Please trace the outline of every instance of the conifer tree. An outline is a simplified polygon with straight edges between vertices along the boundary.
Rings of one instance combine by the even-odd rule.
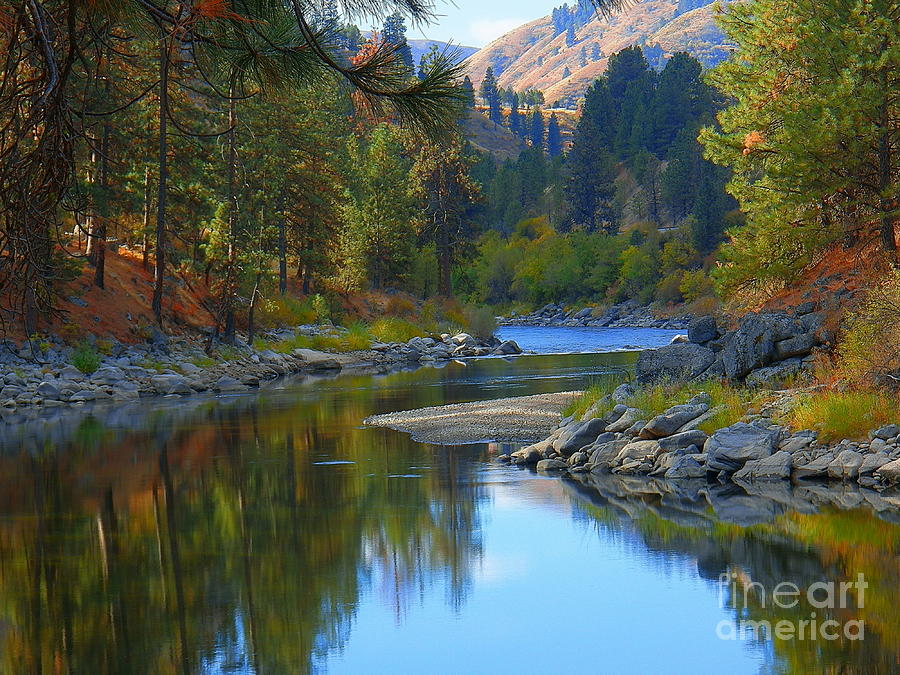
[[[547,148],[548,154],[551,158],[560,157],[563,153],[563,146],[562,137],[559,125],[559,121],[555,112],[550,115],[547,130]]]

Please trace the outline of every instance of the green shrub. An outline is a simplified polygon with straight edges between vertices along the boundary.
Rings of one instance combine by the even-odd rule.
[[[464,309],[464,313],[466,321],[466,327],[471,334],[477,337],[485,339],[492,337],[497,328],[496,318],[491,308],[487,307],[477,307],[471,306]]]
[[[839,366],[842,376],[854,380],[870,380],[872,376],[900,369],[900,272],[890,271],[882,276],[877,284],[871,288],[865,302],[849,316],[849,327],[844,333],[838,348]]]
[[[98,369],[101,362],[101,357],[97,350],[87,341],[83,340],[77,345],[72,354],[71,364],[81,372],[88,375],[93,373]]]
[[[329,322],[331,319],[331,313],[329,304],[325,297],[319,294],[314,294],[311,299],[311,305],[316,317],[316,322],[321,324]]]

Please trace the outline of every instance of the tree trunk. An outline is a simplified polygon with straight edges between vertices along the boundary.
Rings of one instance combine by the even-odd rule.
[[[257,272],[249,303],[248,318],[248,344],[252,345],[255,335],[255,311],[259,294],[259,289],[262,277],[262,272]]]
[[[109,162],[111,127],[108,116],[104,120],[100,150],[99,175],[99,184],[101,195],[101,202],[96,234],[94,259],[95,265],[94,285],[102,289],[105,288],[105,260],[108,214],[109,214],[107,189],[109,184]],[[104,90],[108,100],[110,95],[110,80],[107,76]]]
[[[166,136],[167,128],[169,61],[169,38],[162,32],[160,57],[159,110],[159,152],[158,159],[159,169],[156,224],[155,259],[155,275],[152,308],[157,323],[161,328],[163,324],[162,305],[164,286],[166,236],[166,209],[167,171],[167,140]]]
[[[890,112],[888,108],[887,99],[882,103],[881,130],[879,141],[879,175],[880,209],[881,214],[880,223],[880,230],[882,245],[885,251],[893,255],[897,249],[894,227],[893,204],[887,197],[891,184]],[[887,90],[883,93],[887,97]]]
[[[149,232],[150,227],[152,203],[151,184],[151,170],[148,165],[145,169],[144,201],[143,216],[142,247],[142,266],[145,271],[148,267]]]
[[[237,120],[235,80],[232,76],[229,92],[229,98],[228,164],[227,169],[229,211],[228,220],[229,233],[227,259],[228,268],[225,275],[224,300],[225,319],[224,338],[228,343],[233,343],[235,335],[235,324],[234,307],[236,262],[235,257],[236,252],[235,248],[238,210],[236,180],[236,124]]]
[[[438,262],[438,295],[445,297],[452,297],[451,269],[451,257],[448,224],[445,216],[437,224],[438,229],[436,233],[436,243]]]
[[[287,291],[287,278],[288,274],[287,255],[286,228],[285,202],[283,192],[279,199],[280,205],[279,212],[279,291],[283,297]]]

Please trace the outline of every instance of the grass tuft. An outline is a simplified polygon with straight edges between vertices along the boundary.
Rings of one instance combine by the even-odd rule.
[[[900,421],[900,401],[895,397],[882,392],[857,390],[843,392],[835,391],[819,392],[802,397],[790,413],[790,420],[793,428],[817,430],[820,440],[827,442],[849,439],[864,439],[871,430]]]

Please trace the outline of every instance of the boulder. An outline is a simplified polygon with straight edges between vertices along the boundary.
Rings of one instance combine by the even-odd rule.
[[[624,447],[629,444],[627,440],[615,440],[603,444],[595,445],[589,453],[590,457],[588,464],[592,473],[608,473],[613,465],[615,459]]]
[[[880,428],[873,433],[873,438],[884,440],[890,439],[900,435],[900,426],[893,424],[889,424]]]
[[[807,463],[802,465],[794,466],[793,473],[794,478],[799,480],[823,478],[827,476],[829,466],[835,458],[830,454],[826,454]]]
[[[697,460],[689,456],[682,456],[677,458],[671,467],[665,472],[664,477],[667,479],[691,479],[702,478],[706,476],[707,472],[706,468],[700,464]]]
[[[39,384],[37,388],[37,395],[41,398],[47,400],[59,400],[60,395],[60,391],[57,385],[48,381],[44,381]]]
[[[495,354],[502,355],[517,355],[522,353],[521,349],[515,341],[511,340],[508,340],[501,343],[494,351]]]
[[[567,426],[553,444],[554,451],[567,458],[580,449],[595,442],[598,436],[606,430],[606,423],[601,417],[583,422],[577,422]]]
[[[183,376],[175,374],[161,374],[150,377],[150,385],[157,394],[162,395],[186,395],[194,393]]]
[[[750,386],[761,387],[776,386],[788,379],[798,375],[804,371],[804,365],[801,358],[792,358],[787,360],[776,363],[772,365],[754,370],[747,375],[745,381]]]
[[[584,465],[587,461],[589,455],[585,452],[579,451],[569,457],[567,464],[572,467]]]
[[[779,436],[778,432],[743,423],[738,423],[717,431],[705,442],[704,450],[708,455],[708,467],[714,471],[735,472],[742,468],[746,462],[770,456],[774,451]]]
[[[636,376],[639,383],[649,383],[662,380],[675,381],[683,381],[697,377],[709,369],[716,359],[715,352],[708,348],[697,344],[688,343],[670,345],[654,350],[646,350],[641,352],[636,368]]]
[[[795,357],[804,357],[810,354],[816,342],[814,335],[809,333],[805,333],[775,343],[774,360],[779,361]]]
[[[828,476],[837,480],[856,480],[859,475],[861,467],[864,461],[864,457],[861,453],[848,449],[839,453],[828,466],[827,471]]]
[[[617,433],[621,433],[628,429],[636,422],[642,419],[645,414],[640,409],[634,408],[627,408],[626,410],[615,422],[611,423],[606,426],[606,431]]]
[[[692,430],[684,432],[678,433],[668,437],[658,440],[662,452],[673,452],[679,450],[688,448],[691,446],[703,447],[708,437],[705,432],[698,430]]]
[[[536,469],[539,471],[543,471],[547,472],[552,471],[560,471],[569,468],[566,462],[556,459],[543,459],[537,462]]]
[[[660,446],[658,442],[653,440],[644,440],[630,443],[622,448],[614,460],[613,465],[621,465],[631,461],[637,461],[641,463],[648,461],[653,464],[661,452]]]
[[[246,390],[246,387],[236,379],[229,376],[222,376],[211,385],[211,389],[216,392],[222,393],[241,392]]]
[[[639,434],[642,439],[656,439],[670,436],[678,431],[681,427],[709,411],[709,405],[703,403],[694,405],[680,405],[672,407],[649,421],[643,428]]]
[[[716,320],[713,316],[703,316],[693,319],[688,326],[688,337],[690,342],[697,344],[704,345],[714,340],[719,336],[719,332]]]
[[[792,464],[792,457],[790,453],[783,451],[779,451],[769,456],[754,460],[747,461],[742,468],[733,475],[733,479],[737,481],[743,480],[750,481],[775,480],[787,479],[791,476]]]
[[[885,482],[892,485],[900,482],[900,458],[882,466],[875,472],[876,476],[880,476]]]
[[[875,472],[883,466],[891,462],[891,456],[886,453],[878,452],[880,453],[870,454],[865,456],[863,462],[859,468],[859,475],[862,476],[869,475]]]
[[[726,378],[733,380],[743,379],[752,371],[769,365],[773,361],[776,343],[793,337],[800,332],[804,332],[798,324],[785,314],[779,313],[765,313],[756,315],[752,314],[747,316],[736,331],[729,338],[722,354]]]

